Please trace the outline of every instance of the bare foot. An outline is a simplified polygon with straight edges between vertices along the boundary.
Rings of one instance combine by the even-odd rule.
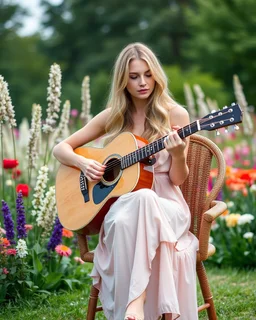
[[[144,305],[146,297],[146,291],[144,291],[139,297],[131,302],[128,306],[126,312],[125,320],[143,320],[144,318]]]

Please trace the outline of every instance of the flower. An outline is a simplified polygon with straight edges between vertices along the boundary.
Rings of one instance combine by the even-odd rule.
[[[33,216],[35,216],[39,213],[43,203],[44,193],[47,186],[48,176],[48,172],[49,170],[47,166],[42,166],[39,170],[37,178],[36,187],[35,185],[32,203],[33,208],[32,213]]]
[[[49,234],[52,228],[52,226],[54,222],[57,215],[56,205],[55,194],[55,186],[51,186],[47,192],[43,201],[41,209],[36,220],[37,221],[37,225],[42,227],[44,229],[44,233],[42,235],[43,237]]]
[[[71,109],[70,114],[72,117],[76,118],[78,115],[78,110],[76,109]]]
[[[18,242],[17,247],[16,245],[17,255],[18,257],[22,258],[26,257],[27,253],[28,255],[27,246],[25,240],[21,239],[19,239]]]
[[[73,232],[67,229],[63,228],[62,232],[62,236],[68,238],[74,237],[72,236],[74,235]]]
[[[13,168],[12,179],[17,179],[19,176],[20,178],[21,172],[22,174],[21,170],[15,168],[14,170]]]
[[[60,244],[61,245],[58,245],[55,247],[55,251],[61,256],[65,256],[67,257],[71,255],[72,254],[72,250],[68,247],[64,245]]]
[[[3,168],[6,169],[11,169],[16,168],[19,164],[18,160],[14,159],[3,159]]]
[[[50,239],[47,246],[47,250],[51,251],[50,250],[54,251],[56,246],[60,244],[62,241],[62,231],[63,227],[60,222],[58,218],[59,217],[56,217],[53,231]]]
[[[4,220],[4,224],[6,232],[6,237],[10,242],[10,243],[14,244],[15,243],[14,238],[15,234],[14,229],[14,225],[10,210],[7,204],[3,199],[2,202],[2,209]]]
[[[229,227],[233,227],[237,225],[238,221],[238,220],[241,215],[236,213],[232,213],[226,216],[225,217],[226,221],[226,225]]]
[[[35,167],[36,160],[38,156],[39,149],[38,147],[38,143],[40,138],[41,128],[41,124],[42,110],[41,106],[36,104],[34,106],[31,123],[31,127],[29,131],[29,138],[27,152],[28,163],[28,167],[31,169]]]
[[[33,225],[29,224],[25,224],[25,227],[26,231],[29,231],[33,229]]]
[[[24,197],[28,197],[29,193],[30,189],[29,191],[29,186],[26,184],[18,184],[16,187],[16,191],[19,192],[21,192]]]
[[[243,236],[243,238],[248,239],[252,239],[254,235],[254,233],[250,232],[246,232]]]
[[[25,226],[26,221],[25,220],[25,212],[23,204],[22,193],[20,192],[19,191],[17,196],[16,203],[17,221],[17,235],[18,239],[26,238],[27,236],[27,232]]]
[[[4,245],[2,246],[6,248],[7,247],[11,245],[9,240],[6,238],[0,238],[0,244]]]
[[[247,223],[251,223],[252,220],[254,220],[254,216],[251,214],[246,213],[248,214],[244,214],[239,217],[238,221],[238,225],[243,225]]]
[[[8,269],[4,267],[2,270],[3,275],[4,274],[8,274],[9,273]]]
[[[60,108],[60,99],[59,99],[61,95],[61,78],[62,78],[60,66],[58,64],[54,63],[50,68],[49,78],[49,82],[48,80],[49,85],[47,89],[47,99],[48,103],[46,123],[43,126],[43,131],[47,134],[54,131],[54,126],[56,123],[56,119],[58,119],[58,115]]]
[[[74,260],[79,263],[82,264],[86,263],[81,259],[81,258],[76,256],[75,258],[74,256]]]
[[[6,252],[7,255],[16,255],[17,253],[16,249],[7,249]]]

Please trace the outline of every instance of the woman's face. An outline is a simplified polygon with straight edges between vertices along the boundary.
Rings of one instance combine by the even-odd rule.
[[[155,85],[155,81],[152,75],[148,65],[147,62],[141,59],[134,59],[130,61],[129,68],[129,77],[128,82],[126,87],[128,92],[129,92],[133,100],[136,99],[146,99],[150,96],[154,89]]]

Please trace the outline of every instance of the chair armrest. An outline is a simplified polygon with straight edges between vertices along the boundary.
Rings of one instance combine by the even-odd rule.
[[[212,201],[211,206],[211,208],[209,209],[203,214],[201,224],[199,238],[199,247],[198,256],[200,261],[206,260],[208,257],[208,253],[209,239],[211,230],[211,226],[212,222],[224,212],[227,208],[227,204],[221,201]]]

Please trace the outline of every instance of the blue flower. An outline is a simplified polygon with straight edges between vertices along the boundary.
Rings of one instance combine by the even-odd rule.
[[[53,231],[50,239],[47,246],[47,250],[51,250],[54,251],[56,246],[62,243],[62,233],[63,227],[60,222],[58,218],[59,217],[56,217]]]
[[[12,218],[10,210],[7,203],[3,200],[2,201],[2,209],[4,221],[4,225],[6,232],[6,237],[10,242],[11,244],[15,244],[14,238],[15,236],[13,219]]]
[[[27,232],[25,226],[26,222],[25,217],[25,212],[23,204],[23,201],[22,192],[18,192],[16,202],[17,220],[17,238],[19,239],[23,239],[27,237]]]

